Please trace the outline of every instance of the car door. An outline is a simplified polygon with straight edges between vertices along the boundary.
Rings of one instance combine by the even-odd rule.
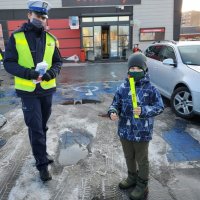
[[[155,45],[148,47],[145,53],[146,57],[147,57],[147,61],[148,73],[149,73],[151,82],[156,86],[159,81],[157,68],[158,68],[160,63],[159,58],[159,54],[163,46],[161,45]]]
[[[159,65],[157,65],[156,72],[157,76],[158,76],[156,84],[158,87],[158,88],[164,96],[170,97],[175,86],[176,85],[179,74],[178,73],[178,67],[176,66],[171,65],[163,64],[163,60],[170,58],[172,58],[175,64],[176,62],[177,64],[176,56],[173,47],[167,45],[163,45],[163,46],[160,52],[159,53]]]

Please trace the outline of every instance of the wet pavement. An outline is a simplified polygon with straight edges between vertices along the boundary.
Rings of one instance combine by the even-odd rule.
[[[62,134],[60,138],[60,150],[58,160],[59,163],[64,166],[77,164],[78,161],[82,159],[85,159],[88,154],[91,153],[91,145],[93,137],[91,134],[84,132],[82,132],[81,128],[80,130],[76,129],[77,130],[70,130]]]
[[[125,63],[121,62],[123,63],[91,63],[82,65],[72,64],[70,67],[70,64],[64,64],[64,66],[61,71],[61,75],[59,78],[59,83],[62,84],[72,85],[80,83],[98,82],[113,81],[123,80],[126,75],[127,71],[127,67]]]
[[[12,78],[7,78],[6,72],[3,72],[5,81],[0,88],[0,107],[0,111],[3,115],[0,132],[0,137],[7,141],[0,150],[0,200],[7,199],[12,200],[31,199],[37,199],[46,200],[50,199],[61,200],[95,200],[99,199],[114,200],[124,200],[129,199],[128,195],[131,190],[125,191],[119,190],[118,183],[122,178],[126,177],[126,167],[120,142],[116,133],[116,123],[109,120],[106,114],[108,107],[112,100],[113,94],[124,78],[126,73],[126,67],[125,63],[111,63],[107,64],[103,63],[96,64],[92,63],[83,65],[77,64],[67,64],[63,67],[58,82],[58,88],[54,98],[53,112],[49,122],[48,141],[48,152],[54,157],[55,163],[49,167],[54,179],[45,185],[39,180],[34,160],[31,154],[27,133],[27,129],[24,124],[19,99],[15,96],[13,88]],[[166,107],[164,113],[156,117],[154,131],[154,137],[150,144],[149,154],[150,164],[150,172],[149,193],[146,199],[151,200],[200,200],[200,195],[199,189],[200,181],[200,132],[199,128],[200,124],[199,117],[197,117],[193,120],[187,120],[177,117],[172,113],[168,100],[164,99]],[[8,84],[4,84],[7,80]]]

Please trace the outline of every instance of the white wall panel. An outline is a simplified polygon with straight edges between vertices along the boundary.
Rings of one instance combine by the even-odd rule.
[[[161,27],[165,27],[165,39],[167,40],[171,40],[173,39],[173,35],[174,7],[174,0],[142,0],[142,4],[140,5],[135,5],[133,8],[133,21],[137,23],[133,27],[133,44],[139,43],[141,49],[145,49],[147,45],[152,42],[139,42],[139,29],[142,28],[150,28]]]

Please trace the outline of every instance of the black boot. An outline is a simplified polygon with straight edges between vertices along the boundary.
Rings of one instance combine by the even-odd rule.
[[[44,168],[39,171],[41,180],[44,182],[51,180],[52,178],[51,174],[49,172],[47,167],[45,168]]]
[[[128,189],[128,188],[136,186],[137,176],[137,174],[136,173],[132,173],[128,172],[128,177],[120,182],[119,184],[119,188],[122,189]]]
[[[148,193],[148,180],[144,180],[139,177],[137,178],[137,182],[136,186],[132,192],[131,191],[130,198],[133,200],[140,200],[144,199],[144,198]]]

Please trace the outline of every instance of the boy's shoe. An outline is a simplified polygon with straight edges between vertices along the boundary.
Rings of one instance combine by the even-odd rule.
[[[130,195],[130,199],[135,200],[143,200],[148,193],[148,181],[146,180],[144,180],[139,177],[138,177],[136,186],[133,190]]]
[[[122,189],[128,189],[128,188],[136,186],[137,180],[137,174],[131,173],[128,172],[128,177],[120,182],[119,184],[119,188]]]
[[[52,178],[51,174],[49,172],[47,167],[39,171],[41,180],[44,182],[51,180]]]

